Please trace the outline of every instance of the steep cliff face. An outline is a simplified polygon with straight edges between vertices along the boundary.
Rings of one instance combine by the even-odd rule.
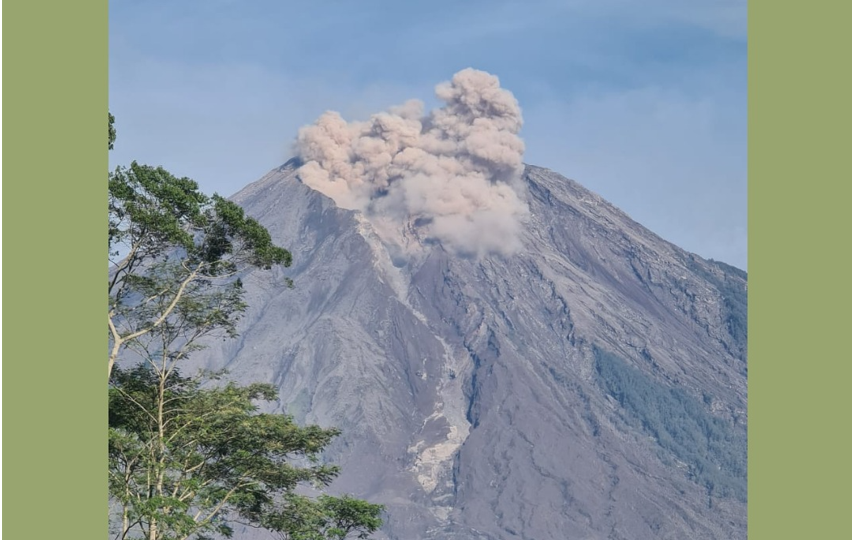
[[[644,538],[745,538],[746,276],[742,271],[692,255],[660,239],[599,197],[552,171],[528,165],[523,176],[530,211],[523,233],[523,248],[513,256],[460,257],[418,238],[415,226],[401,234],[410,245],[405,258],[386,248],[369,221],[302,184],[293,165],[287,163],[233,197],[270,230],[276,242],[292,250],[294,289],[285,288],[283,274],[259,273],[245,276],[249,307],[237,341],[213,344],[195,360],[209,368],[227,368],[235,380],[272,382],[281,388],[279,408],[301,421],[340,427],[344,433],[327,454],[344,469],[333,490],[353,493],[388,505],[386,537],[401,540],[421,538],[493,539]],[[263,538],[252,531],[242,531],[242,538]]]

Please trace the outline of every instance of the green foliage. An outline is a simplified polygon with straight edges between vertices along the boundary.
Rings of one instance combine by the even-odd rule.
[[[266,527],[277,532],[283,540],[343,540],[347,538],[366,539],[382,525],[381,514],[384,507],[348,496],[334,497],[322,495],[316,499],[290,493],[285,499],[286,503],[279,510],[269,515],[266,522]]]
[[[662,385],[613,354],[596,349],[596,369],[599,383],[606,392],[615,398],[625,411],[627,420],[653,437],[664,450],[686,464],[693,480],[706,487],[711,494],[719,496],[733,496],[745,502],[747,473],[746,466],[747,445],[745,432],[710,414],[699,401],[681,388],[674,388]]]
[[[115,119],[111,113],[108,113],[108,149],[112,150],[114,146],[114,142],[116,138],[116,131],[114,127],[114,123]]]
[[[129,168],[119,168],[109,177],[109,244],[111,257],[120,246],[130,250],[137,263],[142,259],[158,258],[177,248],[183,249],[187,267],[201,266],[206,274],[217,275],[235,271],[242,265],[250,265],[268,269],[275,265],[289,266],[292,257],[288,251],[273,244],[268,231],[252,218],[246,217],[240,206],[217,195],[209,197],[200,192],[196,182],[188,178],[177,178],[161,167],[151,167],[133,162]]]
[[[234,524],[245,523],[274,531],[284,539],[312,540],[366,538],[381,525],[381,506],[348,497],[337,498],[324,495],[316,499],[294,494],[295,487],[306,483],[318,487],[327,485],[338,473],[338,468],[319,463],[318,455],[339,432],[314,426],[299,427],[288,415],[258,413],[256,401],[276,399],[276,390],[270,385],[203,387],[197,379],[183,378],[175,371],[165,380],[149,367],[141,365],[131,370],[115,369],[109,391],[109,490],[115,514],[121,516],[121,528],[115,532],[117,538],[146,538],[173,539],[231,536]],[[293,465],[298,459],[303,465]]]
[[[109,224],[108,229],[110,268],[108,287],[110,352],[108,365],[110,372],[122,349],[129,347],[143,348],[143,356],[152,354],[152,339],[161,343],[173,343],[179,333],[186,340],[185,353],[191,350],[200,338],[220,330],[230,336],[235,335],[235,323],[246,307],[241,301],[242,289],[238,274],[251,268],[269,269],[275,266],[289,267],[292,261],[290,252],[274,244],[268,231],[233,202],[216,195],[209,197],[200,192],[196,181],[175,177],[162,168],[146,166],[133,162],[129,168],[119,168],[109,176]]]

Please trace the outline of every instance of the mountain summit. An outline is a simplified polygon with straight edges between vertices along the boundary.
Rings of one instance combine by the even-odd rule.
[[[275,242],[292,250],[294,289],[287,288],[282,272],[251,273],[243,277],[249,309],[242,320],[239,340],[214,343],[195,360],[210,369],[226,368],[238,382],[272,382],[281,389],[277,408],[301,421],[344,430],[328,455],[344,471],[331,488],[388,505],[384,537],[396,540],[431,539],[738,539],[746,537],[746,273],[722,263],[705,260],[666,242],[590,191],[550,170],[526,165],[516,183],[526,209],[506,239],[512,250],[466,251],[447,245],[414,220],[401,226],[367,218],[363,209],[347,209],[303,182],[297,160],[292,160],[232,197],[271,232]],[[237,538],[262,538],[248,529]]]

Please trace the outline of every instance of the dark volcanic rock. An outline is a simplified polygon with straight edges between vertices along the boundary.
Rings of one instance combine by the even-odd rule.
[[[249,274],[245,279],[249,307],[237,341],[214,343],[195,360],[209,368],[228,368],[234,380],[272,382],[282,389],[278,409],[294,415],[300,421],[340,427],[344,432],[326,455],[344,469],[332,488],[388,505],[384,535],[393,539],[737,539],[746,537],[745,470],[746,380],[745,272],[688,253],[654,235],[595,194],[549,170],[528,165],[524,176],[531,213],[524,235],[524,249],[514,256],[474,259],[451,256],[438,245],[420,245],[411,231],[412,255],[404,260],[391,255],[361,215],[337,208],[331,200],[300,183],[292,166],[284,165],[233,197],[268,228],[277,242],[293,250],[295,289],[287,289],[281,272]],[[239,538],[266,538],[255,531],[241,531]]]

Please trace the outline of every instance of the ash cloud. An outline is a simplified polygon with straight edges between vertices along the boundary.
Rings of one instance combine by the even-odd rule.
[[[455,74],[451,81],[439,84],[434,91],[445,105],[424,115],[423,103],[414,100],[374,115],[364,122],[346,122],[337,112],[326,112],[313,124],[300,129],[295,148],[303,163],[298,173],[304,183],[330,197],[342,208],[360,210],[373,224],[382,224],[383,239],[399,244],[400,231],[411,231],[424,240],[437,241],[452,252],[477,256],[490,252],[510,254],[520,248],[520,231],[528,209],[523,197],[524,189],[521,179],[524,145],[518,134],[522,125],[522,113],[514,96],[500,86],[498,78],[481,70],[465,69]]]

